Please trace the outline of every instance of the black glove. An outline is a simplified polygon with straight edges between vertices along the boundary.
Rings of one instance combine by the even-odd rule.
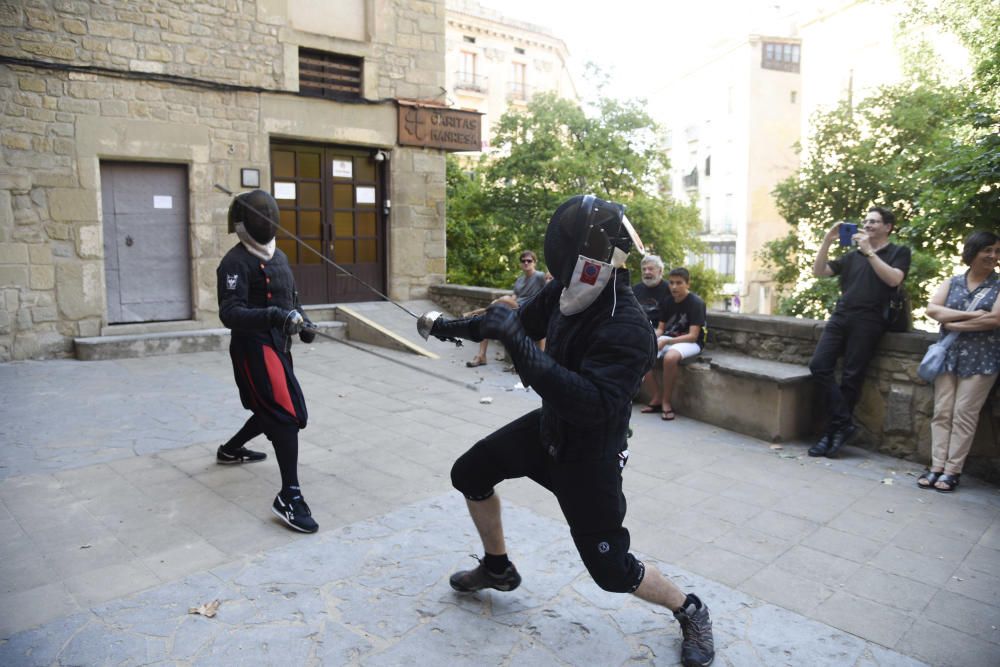
[[[479,332],[482,338],[494,339],[503,342],[507,342],[519,332],[523,335],[523,331],[516,311],[502,302],[495,302],[487,308],[479,327]]]
[[[300,332],[305,325],[305,321],[302,315],[296,310],[285,310],[275,306],[268,307],[269,320],[272,328],[277,328],[282,330],[285,335],[293,335]]]
[[[289,311],[283,309],[276,306],[269,306],[267,309],[269,323],[272,329],[283,329],[285,319],[289,312]]]
[[[314,323],[310,319],[306,313],[299,307],[297,310],[301,314],[304,319],[304,325],[302,329],[299,333],[299,337],[302,342],[308,344],[313,342],[316,336]]]
[[[477,342],[481,341],[483,337],[480,332],[481,316],[476,317],[450,320],[440,316],[433,322],[429,334],[434,336],[443,341],[458,339],[465,339]]]

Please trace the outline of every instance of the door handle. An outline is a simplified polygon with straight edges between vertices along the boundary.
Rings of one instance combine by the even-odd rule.
[[[129,247],[131,247],[134,243],[134,242],[133,238],[129,235],[128,234],[125,238],[125,245]]]

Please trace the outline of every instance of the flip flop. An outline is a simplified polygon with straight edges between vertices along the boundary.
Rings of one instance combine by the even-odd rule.
[[[661,414],[661,419],[665,421],[670,421],[674,420],[676,416],[673,410],[667,410]]]
[[[662,411],[662,407],[659,405],[645,405],[639,412],[646,414],[654,413],[658,413]]]
[[[473,361],[469,361],[465,363],[466,367],[473,368],[481,366],[486,364],[486,360],[477,360]]]

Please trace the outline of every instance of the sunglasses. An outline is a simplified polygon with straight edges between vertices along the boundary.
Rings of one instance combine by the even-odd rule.
[[[523,258],[519,260],[522,263],[534,263],[535,260],[530,258]]]

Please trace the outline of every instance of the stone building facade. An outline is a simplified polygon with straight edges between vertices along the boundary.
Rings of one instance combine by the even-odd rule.
[[[681,202],[697,204],[702,216],[701,238],[706,250],[687,259],[718,271],[725,278],[724,295],[730,301],[739,296],[743,312],[770,314],[776,297],[771,273],[757,256],[767,243],[788,233],[788,224],[778,213],[772,192],[775,185],[795,172],[799,164],[795,144],[799,140],[800,40],[766,33],[746,35],[722,42],[698,59],[684,65],[685,70],[661,90],[669,136],[667,147],[671,162],[671,191]]]
[[[445,163],[443,149],[399,144],[401,102],[442,106],[445,81],[445,0],[195,0],[101,0],[0,0],[0,99],[3,129],[0,158],[0,361],[70,354],[74,337],[218,326],[215,268],[236,237],[227,233],[228,196],[215,183],[237,193],[258,186],[273,191],[282,209],[282,222],[322,255],[339,262],[394,298],[420,298],[445,276]],[[378,298],[299,248],[291,259],[305,302],[324,303]],[[279,246],[294,254],[295,241],[279,239]]]
[[[579,96],[569,67],[570,55],[564,42],[545,27],[509,17],[482,5],[475,0],[447,0],[446,49],[446,78],[449,98],[459,107],[475,109],[483,114],[482,149],[489,150],[494,127],[504,113],[511,109],[523,110],[536,94],[550,92],[561,98],[578,101]]]

